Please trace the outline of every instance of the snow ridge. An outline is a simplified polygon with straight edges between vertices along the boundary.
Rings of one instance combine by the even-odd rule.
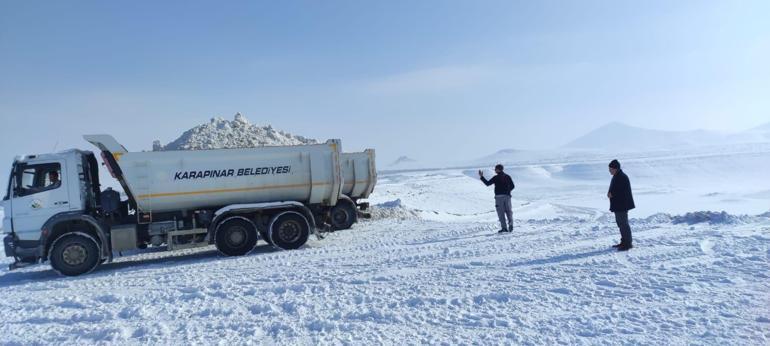
[[[263,146],[297,145],[318,144],[317,140],[295,135],[275,129],[270,125],[262,126],[250,123],[248,119],[240,113],[236,113],[232,121],[217,117],[211,119],[209,123],[202,124],[184,132],[179,138],[165,145],[161,145],[159,141],[153,142],[153,151],[176,150],[194,150],[217,149],[245,148]]]

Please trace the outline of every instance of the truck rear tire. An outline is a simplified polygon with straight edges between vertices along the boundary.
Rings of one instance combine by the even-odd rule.
[[[244,218],[236,217],[224,221],[217,229],[215,236],[215,244],[219,252],[226,256],[241,256],[250,252],[256,245],[258,236],[256,228],[251,222]]]
[[[84,233],[77,232],[65,234],[56,239],[51,247],[49,258],[52,268],[60,274],[67,276],[75,276],[87,273],[96,268],[100,263],[100,251],[99,246],[94,238]]]
[[[285,250],[296,249],[304,245],[307,241],[309,237],[310,231],[309,223],[306,217],[299,213],[295,212],[285,212],[276,216],[270,224],[269,237],[274,246]]]
[[[349,203],[340,201],[331,209],[330,217],[333,230],[343,230],[351,228],[353,224],[357,221],[357,212],[355,207]]]

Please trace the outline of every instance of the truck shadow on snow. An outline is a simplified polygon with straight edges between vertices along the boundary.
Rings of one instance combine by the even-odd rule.
[[[118,257],[119,261],[102,264],[90,273],[75,277],[65,277],[54,271],[47,263],[34,266],[28,269],[46,267],[46,270],[27,271],[23,269],[16,271],[3,271],[0,275],[0,288],[29,284],[41,283],[54,280],[64,282],[73,282],[115,275],[116,273],[125,274],[137,271],[146,270],[160,266],[164,268],[171,268],[184,265],[194,264],[202,264],[210,262],[227,260],[231,258],[220,255],[214,248],[192,253],[175,255],[173,251],[168,253],[163,250],[141,252],[123,257]],[[276,249],[269,245],[262,245],[257,247],[247,255],[238,257],[231,257],[233,259],[253,256],[282,251]],[[155,253],[161,256],[156,258],[130,258],[136,255],[146,255]]]

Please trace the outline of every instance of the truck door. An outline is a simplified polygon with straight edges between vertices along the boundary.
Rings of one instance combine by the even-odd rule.
[[[14,230],[20,240],[39,240],[41,227],[53,215],[70,210],[67,184],[67,177],[62,175],[66,171],[64,162],[52,162],[48,163],[21,164],[16,168],[15,186],[13,190],[13,204],[12,213]]]

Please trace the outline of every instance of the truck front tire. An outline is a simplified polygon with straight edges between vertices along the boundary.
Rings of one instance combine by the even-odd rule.
[[[226,256],[241,256],[246,254],[252,250],[256,245],[258,236],[255,226],[245,218],[238,217],[225,220],[218,228],[215,235],[215,244],[220,253]]]
[[[96,268],[100,262],[100,250],[97,241],[92,237],[84,233],[77,232],[65,234],[56,239],[51,247],[49,258],[52,268],[62,275],[69,276],[75,276],[87,273]]]
[[[296,212],[285,212],[276,216],[272,221],[270,225],[269,236],[274,246],[287,250],[296,249],[304,245],[308,240],[310,232],[309,223],[306,217]]]

